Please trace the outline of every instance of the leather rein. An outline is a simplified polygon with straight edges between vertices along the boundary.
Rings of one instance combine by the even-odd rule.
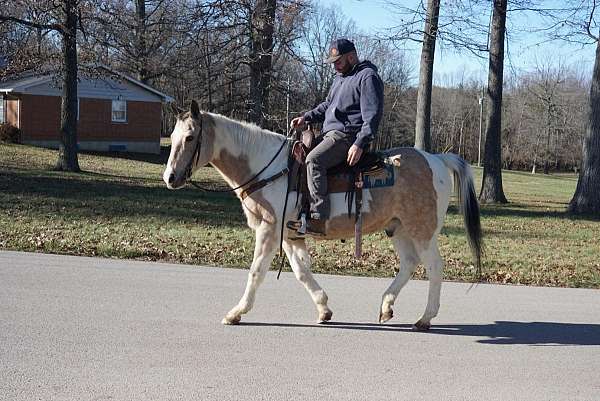
[[[192,181],[191,179],[193,167],[197,164],[200,156],[202,133],[202,120],[200,120],[200,129],[194,153],[190,159],[185,171],[186,182],[188,182],[197,188],[205,191],[222,193],[231,192],[249,186],[242,191],[239,195],[242,201],[252,193],[283,176],[288,175],[286,194],[282,215],[282,220],[279,244],[279,253],[281,261],[277,276],[278,281],[285,261],[282,247],[283,239],[284,223],[289,195],[289,189],[291,181],[291,177],[289,174],[290,157],[288,154],[288,162],[285,168],[271,177],[252,183],[261,174],[272,164],[292,137],[294,129],[292,128],[276,153],[266,166],[263,168],[249,180],[235,188],[226,190],[217,190],[204,187]]]
[[[202,119],[200,119],[200,128],[194,152],[187,165],[184,173],[186,181],[195,187],[204,191],[222,193],[232,192],[247,186],[240,194],[242,201],[252,193],[262,188],[271,182],[285,175],[289,172],[289,168],[286,166],[283,170],[268,178],[252,183],[254,181],[272,164],[288,142],[288,137],[283,141],[279,149],[267,165],[251,178],[244,183],[232,189],[221,190],[204,187],[191,180],[192,173],[193,169],[197,164],[200,156],[202,137],[203,126]]]

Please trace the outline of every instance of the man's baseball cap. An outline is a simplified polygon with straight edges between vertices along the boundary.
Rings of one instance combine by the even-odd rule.
[[[332,41],[330,46],[329,53],[329,57],[323,61],[326,63],[333,63],[337,61],[342,55],[349,53],[356,50],[354,43],[353,43],[347,39],[341,38]]]

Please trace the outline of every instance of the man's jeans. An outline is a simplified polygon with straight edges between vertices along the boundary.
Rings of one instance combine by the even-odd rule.
[[[325,220],[329,218],[330,208],[327,186],[327,169],[346,161],[349,148],[351,147],[355,139],[355,135],[342,133],[342,132],[333,130],[325,133],[322,140],[308,155],[306,159],[308,180],[308,186],[311,198],[311,218]]]

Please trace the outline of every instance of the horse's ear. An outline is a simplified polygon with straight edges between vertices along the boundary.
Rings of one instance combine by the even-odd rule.
[[[190,104],[190,111],[192,118],[197,119],[199,118],[200,114],[200,112],[198,104],[196,101],[197,100],[192,100]]]
[[[177,117],[184,111],[178,107],[173,101],[172,103],[170,103],[171,112]]]

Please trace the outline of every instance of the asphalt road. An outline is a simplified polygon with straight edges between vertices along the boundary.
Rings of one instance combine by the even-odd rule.
[[[441,311],[430,332],[413,332],[410,327],[422,313],[426,300],[427,282],[411,281],[397,300],[394,319],[383,325],[376,324],[381,294],[390,279],[355,278],[321,275],[317,278],[329,295],[334,321],[331,325],[315,325],[316,311],[308,295],[289,272],[277,281],[275,272],[270,272],[259,292],[256,306],[239,326],[222,326],[220,320],[237,301],[245,285],[245,270],[10,252],[0,252],[0,400],[112,400],[370,400],[600,400],[600,290],[479,285],[467,293],[467,284],[443,283]]]

